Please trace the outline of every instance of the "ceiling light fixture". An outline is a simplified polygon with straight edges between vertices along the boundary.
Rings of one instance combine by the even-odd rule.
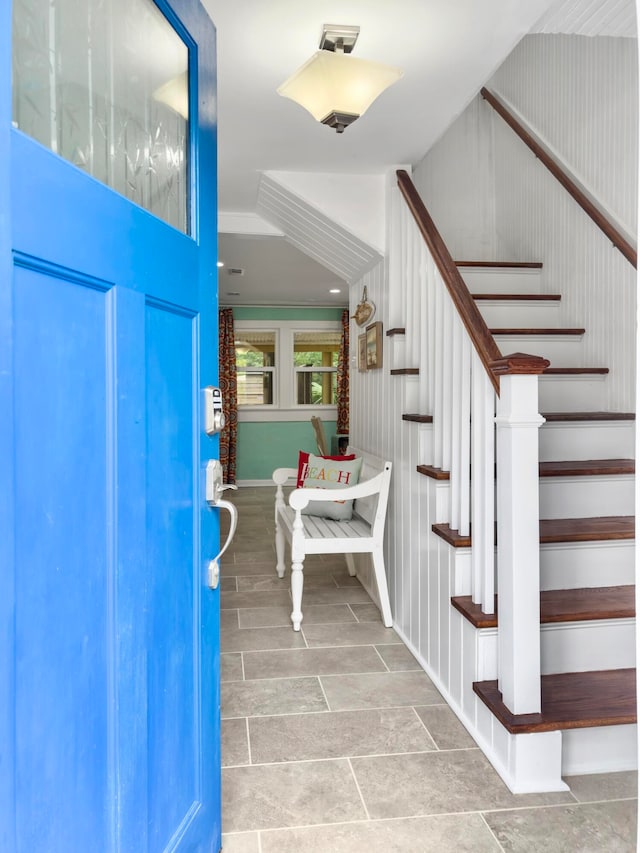
[[[300,104],[318,121],[333,128],[339,133],[343,133],[346,127],[362,115],[383,91],[403,76],[401,69],[350,56],[361,28],[354,26],[324,25],[318,51],[286,81],[276,90],[279,94]]]

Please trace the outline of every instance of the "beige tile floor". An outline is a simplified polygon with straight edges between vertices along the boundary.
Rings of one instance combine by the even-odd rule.
[[[570,777],[568,794],[511,795],[394,631],[383,626],[377,609],[359,583],[348,575],[342,557],[309,557],[305,565],[304,622],[300,633],[291,630],[288,577],[280,581],[275,574],[273,494],[269,488],[243,488],[232,496],[239,509],[239,530],[222,564],[221,599],[223,806],[223,853],[396,853],[428,851],[490,853],[571,853],[636,851],[636,773]]]

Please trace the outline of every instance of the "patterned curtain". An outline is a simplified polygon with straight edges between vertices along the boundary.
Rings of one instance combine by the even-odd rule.
[[[349,430],[349,313],[346,308],[342,314],[342,331],[341,342],[338,359],[337,378],[337,434],[348,434]]]
[[[219,309],[219,382],[223,399],[223,410],[225,417],[225,426],[220,435],[220,461],[222,466],[224,483],[235,484],[236,478],[237,407],[237,388],[235,342],[233,316],[232,308]]]

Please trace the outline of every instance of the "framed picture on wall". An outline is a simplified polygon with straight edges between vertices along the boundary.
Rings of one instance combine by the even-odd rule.
[[[362,334],[358,336],[358,372],[365,372],[367,369],[367,362],[366,339],[366,333],[362,333]]]
[[[366,327],[366,360],[367,370],[382,368],[382,322],[374,322]]]

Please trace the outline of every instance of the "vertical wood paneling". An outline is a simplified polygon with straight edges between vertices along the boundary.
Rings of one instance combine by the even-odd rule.
[[[561,325],[585,326],[582,365],[609,367],[604,407],[625,410],[634,408],[635,378],[635,332],[636,272],[492,109],[478,98],[464,112],[415,169],[413,180],[456,259],[536,260],[544,263],[542,290],[562,293]],[[631,234],[636,234],[638,121],[637,40],[624,38],[537,35],[525,37],[487,84],[518,111],[539,137],[565,160],[576,176]]]
[[[632,409],[634,405],[634,372],[636,273],[584,213],[498,117],[494,116],[496,167],[497,230],[503,255],[544,261],[544,290],[562,292],[561,323],[584,325],[587,330],[583,345],[583,364],[609,367],[606,407]],[[629,232],[636,234],[637,184],[637,44],[636,40],[555,36],[536,36],[523,40],[488,85],[516,107],[540,137],[563,157],[579,178]]]

